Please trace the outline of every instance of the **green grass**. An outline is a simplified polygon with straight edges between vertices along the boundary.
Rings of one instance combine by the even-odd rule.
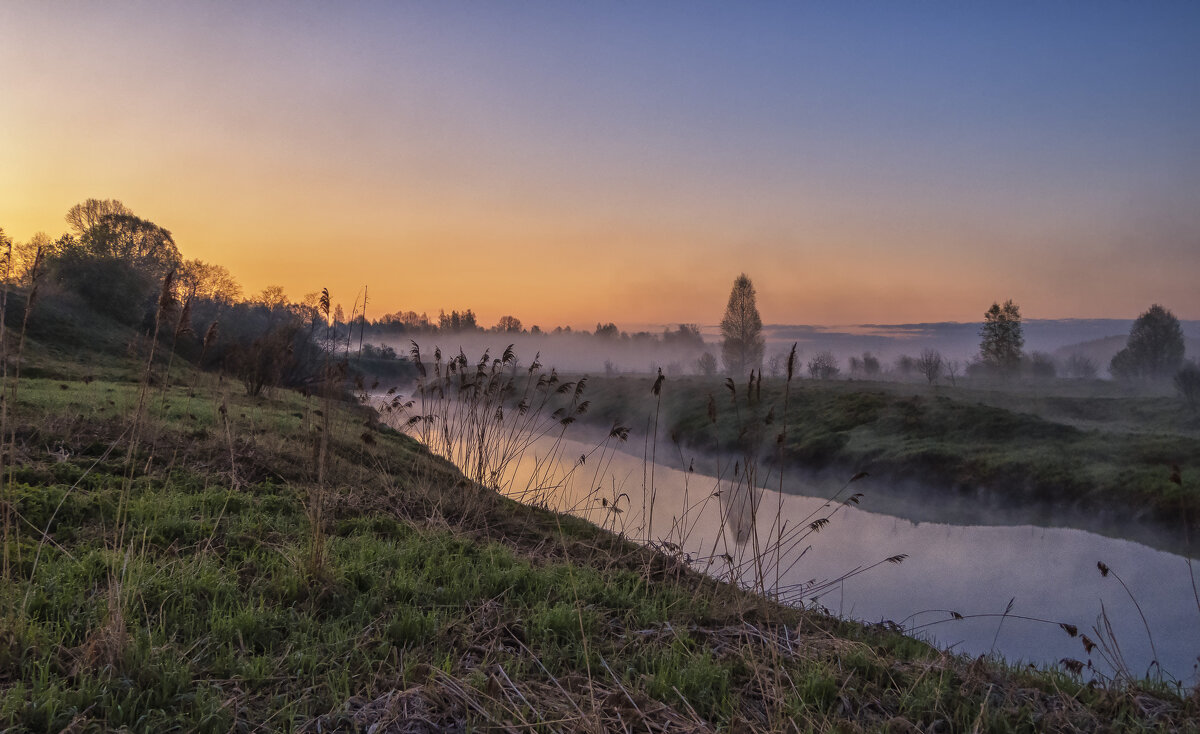
[[[1200,530],[1200,435],[1196,418],[1180,401],[1154,397],[1069,396],[1057,398],[973,388],[929,388],[881,383],[796,381],[792,385],[790,408],[784,416],[782,381],[767,381],[758,397],[748,401],[744,385],[739,385],[736,400],[718,379],[686,378],[670,380],[662,390],[666,428],[660,432],[700,451],[755,452],[770,462],[778,458],[774,440],[787,422],[784,462],[808,469],[836,468],[847,473],[866,471],[878,476],[918,480],[945,491],[982,488],[1013,500],[1121,509],[1175,522],[1185,512],[1194,530]],[[604,424],[616,419],[638,426],[645,418],[644,403],[652,381],[648,378],[594,378],[588,386],[596,409],[582,418]],[[710,394],[717,408],[717,423],[712,425],[706,412]],[[1181,484],[1171,482],[1173,464],[1181,469]]]
[[[807,731],[914,730],[944,722],[953,731],[1004,731],[1089,730],[1099,721],[1138,731],[1190,727],[1198,703],[1165,690],[1091,688],[1062,673],[1012,670],[994,662],[961,660],[891,631],[784,607],[705,577],[579,520],[520,505],[474,485],[412,440],[375,422],[368,411],[283,391],[250,400],[235,385],[179,368],[186,386],[150,389],[140,442],[125,461],[138,384],[118,381],[23,380],[10,420],[17,438],[8,494],[23,521],[9,548],[13,576],[0,587],[0,729],[7,731],[235,731],[360,730],[398,710],[417,711],[434,726],[484,730],[502,725],[538,731],[637,729]],[[867,395],[807,401],[837,432],[853,433],[864,418],[901,425],[916,407],[918,428],[924,406]],[[312,511],[322,416],[331,409],[328,494],[318,521]],[[1135,694],[1163,702],[1165,718],[1154,721],[1133,704]],[[1010,418],[998,414],[984,432],[1011,432]],[[118,545],[114,528],[124,515],[129,526]],[[313,542],[324,549],[320,565],[311,563]]]

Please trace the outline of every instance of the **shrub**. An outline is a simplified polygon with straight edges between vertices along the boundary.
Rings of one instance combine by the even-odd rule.
[[[1200,367],[1194,362],[1185,362],[1182,368],[1175,374],[1173,381],[1178,391],[1192,409],[1196,410],[1200,405]]]

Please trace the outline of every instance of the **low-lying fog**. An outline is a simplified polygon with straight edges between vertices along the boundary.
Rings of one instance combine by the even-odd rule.
[[[637,324],[624,327],[617,334],[599,335],[586,331],[536,333],[479,331],[368,335],[371,341],[394,348],[399,354],[409,354],[411,338],[419,344],[426,362],[438,347],[447,359],[461,350],[474,362],[486,351],[497,358],[511,343],[522,365],[528,366],[540,352],[539,362],[565,372],[600,374],[654,373],[659,368],[671,375],[702,373],[699,361],[705,353],[711,354],[721,369],[721,338],[718,326],[702,325],[695,334],[676,326]],[[765,325],[763,331],[766,342],[764,368],[768,375],[779,375],[793,343],[797,344],[801,367],[820,352],[831,352],[843,377],[854,375],[854,361],[868,352],[879,360],[882,374],[898,372],[897,360],[906,355],[915,358],[925,349],[937,350],[946,362],[955,362],[960,374],[979,352],[979,323],[941,323],[835,326]],[[1025,352],[1046,354],[1055,365],[1059,376],[1083,376],[1068,374],[1068,361],[1074,356],[1084,357],[1096,367],[1098,377],[1108,378],[1108,365],[1113,355],[1125,345],[1133,320],[1107,319],[1024,320]],[[1200,321],[1180,321],[1189,358],[1200,354]]]

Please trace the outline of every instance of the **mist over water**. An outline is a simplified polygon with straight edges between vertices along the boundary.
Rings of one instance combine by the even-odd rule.
[[[375,339],[402,354],[408,354],[414,340],[427,360],[438,347],[446,357],[457,355],[460,349],[471,359],[478,359],[486,350],[495,358],[511,344],[526,368],[538,353],[540,362],[566,373],[609,374],[653,374],[660,368],[669,375],[699,374],[697,359],[707,351],[721,364],[721,333],[717,325],[703,324],[698,327],[704,342],[703,348],[662,342],[663,331],[678,328],[678,324],[621,324],[621,335],[600,338],[587,331],[549,333],[473,331],[406,334]],[[766,346],[763,365],[769,375],[777,369],[794,343],[802,364],[819,352],[832,352],[845,374],[849,358],[871,352],[887,366],[901,355],[917,356],[925,349],[936,349],[946,358],[964,365],[978,355],[980,323],[933,322],[909,324],[867,324],[839,326],[768,324],[762,328]],[[1025,352],[1045,352],[1060,363],[1075,353],[1091,358],[1099,370],[1099,377],[1107,377],[1108,361],[1126,342],[1133,319],[1074,319],[1052,320],[1024,319]],[[1200,354],[1200,321],[1180,320],[1189,356]]]
[[[408,354],[413,340],[419,345],[424,361],[433,361],[435,349],[440,349],[444,359],[452,358],[462,352],[472,364],[487,354],[498,359],[510,344],[518,357],[517,372],[527,369],[535,359],[547,369],[552,367],[562,373],[611,374],[653,374],[660,368],[671,374],[694,374],[697,370],[696,360],[706,351],[720,359],[720,344],[708,343],[702,348],[679,346],[645,338],[599,337],[588,333],[540,334],[478,331],[464,332],[417,334],[408,339],[383,339],[384,343],[402,354]]]

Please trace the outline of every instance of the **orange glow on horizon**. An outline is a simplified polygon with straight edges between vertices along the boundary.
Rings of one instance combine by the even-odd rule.
[[[1194,206],[1196,168],[1178,153],[1200,126],[1172,106],[1108,124],[1094,106],[1107,98],[1092,75],[1049,92],[1077,117],[1041,119],[1044,90],[1029,88],[1039,69],[981,66],[1008,75],[1020,98],[981,101],[978,85],[941,62],[919,69],[924,87],[863,52],[841,58],[858,73],[842,77],[787,54],[816,53],[765,26],[712,59],[692,48],[685,64],[658,47],[684,41],[654,36],[631,51],[650,67],[612,70],[611,49],[566,23],[522,46],[484,22],[395,7],[373,24],[345,9],[320,8],[283,17],[268,10],[177,7],[158,15],[79,6],[70,12],[31,5],[0,8],[0,19],[20,30],[0,51],[0,68],[9,69],[0,106],[0,227],[17,240],[65,231],[66,209],[87,198],[114,198],[173,233],[184,256],[225,265],[250,295],[279,284],[293,300],[326,287],[348,312],[364,284],[370,291],[369,315],[471,308],[486,326],[511,313],[528,326],[718,322],[736,275],[752,277],[765,323],[829,324],[976,321],[993,301],[1013,298],[1028,318],[1132,318],[1156,301],[1186,319],[1200,319],[1200,212]],[[613,16],[622,24],[597,36],[617,44],[643,20]],[[756,50],[768,44],[790,66],[766,73]],[[545,64],[558,43],[583,44],[556,69]],[[833,35],[807,39],[811,48],[839,50]],[[1076,68],[1051,56],[1038,62],[1066,74]],[[79,70],[101,66],[111,85]],[[537,31],[501,16],[512,33]],[[1080,58],[1093,59],[1093,45],[1079,43]]]

